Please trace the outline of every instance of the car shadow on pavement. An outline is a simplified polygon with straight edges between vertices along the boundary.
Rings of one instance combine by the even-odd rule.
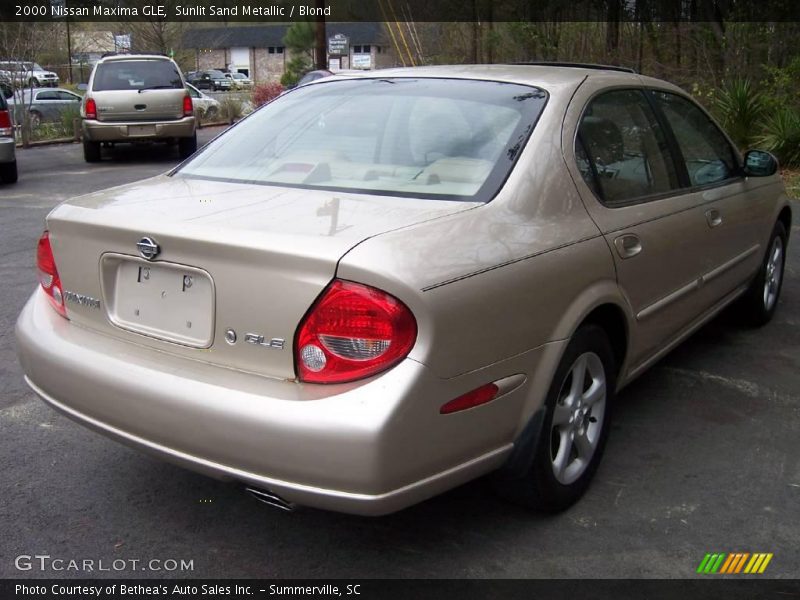
[[[177,145],[173,144],[159,143],[149,143],[147,144],[116,144],[111,147],[103,147],[101,151],[102,160],[102,164],[106,164],[110,162],[115,162],[128,164],[135,163],[143,163],[174,162],[178,157],[178,152]]]

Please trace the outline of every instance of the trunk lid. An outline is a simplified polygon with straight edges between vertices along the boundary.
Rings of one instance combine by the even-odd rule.
[[[140,92],[128,90],[113,90],[91,93],[97,105],[97,120],[105,122],[118,122],[166,120],[177,120],[183,118],[183,99],[186,94],[186,90],[182,89],[147,89]]]
[[[297,326],[318,295],[334,277],[339,259],[355,245],[373,236],[478,206],[474,203],[384,197],[200,180],[176,176],[160,177],[76,198],[59,206],[48,217],[52,248],[64,289],[68,316],[73,322],[127,340],[164,351],[274,377],[290,379],[295,377],[292,344]],[[142,259],[137,244],[146,238],[159,249],[154,260]]]

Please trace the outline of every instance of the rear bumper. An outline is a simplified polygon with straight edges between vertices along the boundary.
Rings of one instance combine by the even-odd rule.
[[[7,163],[15,161],[15,142],[14,138],[8,137],[0,137],[0,163]]]
[[[485,382],[489,373],[473,372],[447,381],[437,378],[424,366],[410,359],[367,382],[329,386],[306,385],[261,377],[155,351],[82,328],[58,316],[38,289],[19,316],[16,329],[19,355],[29,385],[46,402],[81,423],[108,436],[188,468],[219,478],[236,480],[269,490],[296,504],[364,515],[377,515],[397,511],[502,466],[512,450],[528,390],[525,384],[518,385],[488,405],[444,417],[437,412],[443,403]]]
[[[128,142],[191,137],[196,133],[196,118],[192,116],[173,121],[107,122],[84,119],[82,123],[83,134],[86,139],[97,142]],[[152,127],[152,132],[142,133],[141,127]]]

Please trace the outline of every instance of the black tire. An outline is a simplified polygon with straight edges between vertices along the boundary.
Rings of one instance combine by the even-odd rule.
[[[183,138],[179,139],[178,144],[179,155],[181,159],[186,159],[196,152],[197,148],[197,138],[195,133],[192,137],[188,138]]]
[[[775,225],[762,262],[761,268],[745,293],[740,300],[737,307],[744,323],[754,326],[763,326],[771,320],[777,308],[785,272],[785,260],[788,237],[784,224],[778,221]],[[767,290],[767,280],[768,276],[772,282],[768,296]],[[774,259],[776,248],[780,255],[776,264]]]
[[[214,106],[212,106],[208,108],[204,114],[204,118],[209,121],[216,119],[218,116],[218,109]]]
[[[8,163],[0,163],[0,182],[4,183],[9,184],[17,182],[18,178],[18,173],[16,160]]]
[[[555,374],[546,398],[543,417],[535,415],[533,419],[542,420],[531,456],[517,456],[516,460],[526,461],[522,469],[515,465],[501,471],[495,481],[495,488],[504,497],[529,508],[549,513],[562,511],[574,504],[586,491],[602,457],[609,429],[618,369],[607,334],[600,326],[589,324],[581,327],[571,338]],[[589,440],[592,450],[587,460],[581,458],[577,443],[569,435]],[[581,406],[576,402],[570,407],[570,391],[581,387],[581,404],[589,397],[597,397],[591,406]],[[573,389],[573,373],[578,370],[584,357],[591,366],[590,371],[584,371],[583,381]],[[564,446],[565,461],[560,461],[565,467],[556,475],[559,452],[565,439],[569,440]],[[557,405],[561,415],[571,415],[563,426],[554,423]],[[597,390],[603,390],[596,375],[601,372],[604,378],[605,395],[600,392],[589,394],[595,385]],[[575,414],[582,416],[573,420]],[[515,477],[508,473],[519,473]]]
[[[29,87],[40,87],[41,84],[37,78],[33,78],[29,80]]]
[[[99,142],[94,142],[86,139],[83,141],[84,157],[85,161],[89,163],[100,162],[101,160],[101,146]]]

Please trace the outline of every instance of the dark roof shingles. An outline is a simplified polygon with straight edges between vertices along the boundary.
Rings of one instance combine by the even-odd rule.
[[[183,36],[183,48],[208,49],[239,47],[247,47],[264,48],[272,46],[282,46],[284,37],[289,26],[280,24],[272,24],[257,26],[241,26],[188,29]],[[350,44],[380,44],[384,43],[382,23],[327,23],[327,33],[329,37],[338,33],[343,34],[350,38]]]

